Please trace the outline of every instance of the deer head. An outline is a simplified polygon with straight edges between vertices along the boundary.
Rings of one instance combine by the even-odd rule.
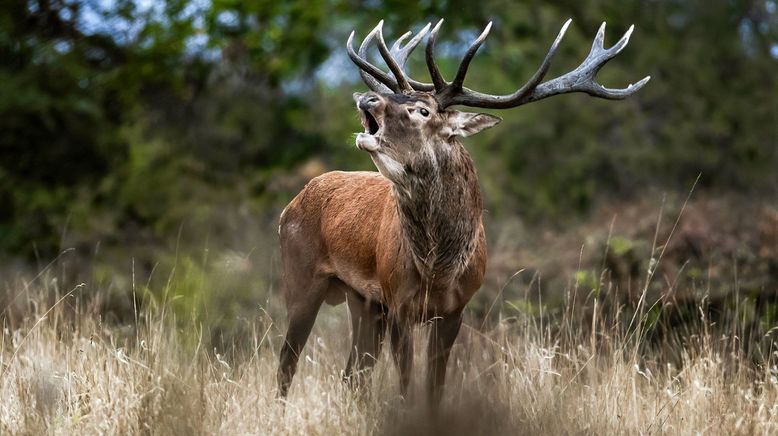
[[[404,94],[355,93],[354,98],[362,117],[362,121],[365,131],[357,135],[356,142],[357,147],[370,153],[374,162],[381,173],[394,182],[399,183],[405,174],[408,166],[418,159],[434,160],[443,153],[450,151],[457,136],[466,137],[497,124],[501,119],[494,115],[462,112],[443,108],[432,94],[425,92],[412,91]]]
[[[433,157],[449,149],[458,137],[467,137],[497,124],[501,119],[493,115],[455,111],[451,106],[462,106],[498,109],[512,108],[559,94],[581,92],[605,99],[623,99],[639,90],[650,80],[650,76],[623,89],[609,89],[595,82],[596,75],[603,66],[626,47],[634,26],[611,48],[604,48],[605,22],[601,25],[588,56],[575,70],[549,81],[542,82],[550,66],[551,61],[571,21],[565,23],[537,71],[525,85],[509,95],[491,95],[472,90],[463,86],[470,62],[490,31],[492,23],[488,24],[481,34],[470,46],[460,64],[453,82],[444,80],[434,60],[434,48],[437,35],[443,20],[439,20],[430,33],[431,24],[427,24],[406,45],[402,44],[412,33],[403,34],[389,50],[383,36],[383,20],[366,36],[357,53],[353,47],[354,31],[349,37],[347,47],[350,58],[360,69],[361,76],[372,92],[354,95],[365,131],[357,135],[356,142],[357,147],[370,153],[379,171],[395,183],[404,175],[404,169],[412,160],[422,156]],[[432,84],[419,82],[405,75],[404,68],[409,55],[429,32],[426,48],[426,62],[432,80]],[[379,50],[393,77],[366,60],[367,49],[372,40],[377,40]]]

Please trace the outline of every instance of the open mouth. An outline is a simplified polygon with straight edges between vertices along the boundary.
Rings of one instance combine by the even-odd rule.
[[[371,135],[375,135],[380,129],[380,125],[377,120],[370,112],[366,110],[362,110],[362,124],[365,129],[365,133],[367,133]]]

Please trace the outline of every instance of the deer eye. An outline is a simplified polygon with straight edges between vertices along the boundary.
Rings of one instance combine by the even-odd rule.
[[[419,111],[419,112],[422,116],[427,117],[429,115],[429,111],[428,110],[424,108],[420,108]]]

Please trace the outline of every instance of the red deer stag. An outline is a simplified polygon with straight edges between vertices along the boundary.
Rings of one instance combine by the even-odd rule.
[[[566,21],[536,73],[526,85],[509,95],[488,95],[462,86],[471,61],[490,30],[491,22],[467,50],[452,82],[445,82],[434,60],[434,45],[442,20],[429,32],[429,24],[405,45],[401,44],[411,33],[404,34],[389,50],[382,34],[382,21],[367,35],[357,54],[353,47],[353,31],[347,42],[348,53],[371,92],[353,94],[365,131],[356,135],[356,146],[369,154],[379,172],[329,172],[311,180],[281,213],[279,232],[284,272],[284,286],[289,326],[280,354],[278,376],[279,396],[286,396],[302,350],[323,302],[334,305],[347,301],[353,325],[353,340],[344,378],[356,383],[375,363],[388,328],[393,356],[398,368],[401,392],[406,393],[410,378],[413,346],[410,331],[414,324],[433,320],[428,347],[427,397],[435,405],[440,399],[449,353],[460,328],[463,309],[482,283],[487,259],[479,185],[473,161],[458,137],[467,137],[497,124],[501,119],[493,115],[454,111],[452,105],[505,110],[559,94],[579,92],[606,99],[625,99],[647,83],[650,76],[624,89],[607,89],[595,81],[599,69],[626,47],[633,27],[611,48],[604,48],[605,23],[600,27],[588,56],[578,68],[552,80],[541,82],[571,20]],[[426,61],[433,83],[416,82],[403,72],[407,58],[427,32]],[[393,76],[367,61],[365,51],[373,39]]]

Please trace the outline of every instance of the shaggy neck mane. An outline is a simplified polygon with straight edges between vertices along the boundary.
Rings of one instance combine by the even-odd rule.
[[[442,280],[453,279],[463,272],[475,248],[475,243],[481,223],[482,205],[478,181],[473,162],[467,151],[456,139],[448,144],[449,151],[435,156],[422,154],[404,167],[405,174],[401,182],[395,183],[394,190],[404,238],[411,250],[416,264],[422,274],[428,277]]]

